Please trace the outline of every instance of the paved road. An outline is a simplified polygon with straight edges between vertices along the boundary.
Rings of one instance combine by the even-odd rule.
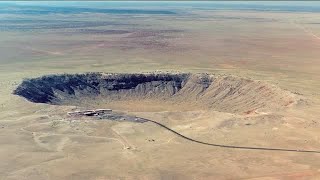
[[[320,153],[320,151],[315,150],[311,150],[293,149],[276,148],[266,147],[256,147],[242,146],[226,145],[210,143],[204,142],[187,137],[179,133],[160,123],[149,119],[141,118],[142,119],[146,121],[151,122],[166,129],[166,130],[170,131],[178,136],[190,141],[201,144],[205,145],[218,147],[225,148],[236,149],[253,150],[272,151],[292,152],[309,153]]]

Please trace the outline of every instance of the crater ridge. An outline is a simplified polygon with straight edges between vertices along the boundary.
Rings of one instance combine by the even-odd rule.
[[[50,75],[30,79],[26,79],[14,90],[13,94],[21,96],[30,101],[36,103],[44,103],[56,105],[74,105],[75,103],[79,106],[86,104],[102,103],[107,107],[115,102],[124,104],[129,101],[133,101],[142,105],[147,101],[157,105],[162,105],[170,109],[171,105],[176,106],[189,104],[193,109],[212,109],[225,112],[250,114],[261,109],[271,111],[282,109],[293,105],[297,103],[297,95],[265,82],[237,77],[231,76],[200,73],[193,74],[189,73],[141,73],[137,74],[111,73],[87,73],[85,74],[72,74]]]

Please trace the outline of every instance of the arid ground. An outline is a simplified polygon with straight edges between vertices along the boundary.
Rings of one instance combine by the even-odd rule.
[[[298,98],[278,109],[272,107],[235,111],[228,105],[211,108],[195,105],[192,100],[178,103],[135,99],[110,103],[101,101],[95,108],[110,108],[159,122],[186,136],[201,141],[226,145],[279,148],[320,151],[320,91],[320,7],[318,2],[294,5],[289,2],[280,5],[240,3],[182,3],[175,2],[159,3],[155,2],[127,3],[52,3],[50,8],[34,3],[25,3],[17,4],[2,2],[0,7],[0,179],[31,179],[35,180],[52,179],[96,180],[109,179],[288,179],[320,179],[320,153],[314,153],[229,149],[209,146],[188,141],[150,122],[142,123],[96,120],[89,117],[81,118],[70,118],[66,113],[79,109],[92,108],[90,104],[74,104],[53,105],[42,103],[34,103],[12,93],[25,78],[34,78],[50,74],[68,74],[92,72],[119,73],[142,73],[155,72],[188,73],[205,73],[242,78],[269,84],[291,94]],[[248,103],[251,97],[261,97],[262,91],[239,98]],[[278,101],[264,101],[275,105],[279,102],[284,102],[280,95]]]

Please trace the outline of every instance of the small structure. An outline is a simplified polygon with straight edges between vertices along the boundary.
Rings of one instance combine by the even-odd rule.
[[[112,109],[96,109],[95,112],[98,113],[111,113],[112,111]]]
[[[87,116],[92,116],[98,119],[102,119],[118,121],[128,121],[142,123],[147,122],[147,120],[142,118],[131,115],[129,115],[117,112],[114,112],[110,109],[97,109],[93,110],[88,110],[80,111],[68,112],[67,114],[70,116],[76,117]]]
[[[108,113],[110,113],[113,111],[110,109],[97,109],[95,110],[88,110],[80,111],[68,112],[67,114],[70,116],[96,116]]]

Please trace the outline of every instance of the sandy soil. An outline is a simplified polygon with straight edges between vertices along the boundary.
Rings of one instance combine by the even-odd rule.
[[[165,17],[135,18],[133,21],[139,24],[154,24],[153,28],[165,27],[169,29],[184,29],[182,33],[167,41],[171,45],[168,49],[154,45],[152,49],[135,48],[127,50],[121,48],[126,41],[118,39],[121,35],[81,35],[67,36],[52,32],[40,33],[0,32],[1,40],[0,89],[0,179],[90,179],[94,180],[111,179],[320,179],[320,154],[305,153],[224,149],[196,144],[185,140],[151,123],[144,123],[97,121],[90,119],[70,120],[65,113],[78,107],[72,106],[58,106],[31,103],[20,97],[10,94],[24,78],[36,77],[47,74],[91,72],[145,72],[157,70],[168,71],[220,73],[266,81],[287,90],[301,94],[307,99],[306,103],[290,107],[280,112],[234,114],[211,110],[193,110],[183,111],[177,107],[166,109],[156,106],[150,108],[148,104],[118,105],[119,109],[123,108],[131,114],[151,119],[160,122],[184,135],[203,141],[231,145],[289,148],[297,148],[309,150],[320,150],[319,135],[320,86],[319,61],[320,53],[319,26],[311,23],[320,19],[318,13],[283,13],[239,11],[197,11],[202,20],[180,17],[170,22]],[[252,21],[253,16],[264,18],[263,22]],[[114,47],[107,46],[111,39],[118,46]],[[230,17],[222,21],[216,17]],[[235,16],[243,19],[230,19]]]

